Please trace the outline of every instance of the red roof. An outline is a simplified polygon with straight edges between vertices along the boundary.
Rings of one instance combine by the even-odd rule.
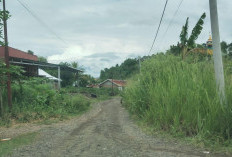
[[[38,57],[35,55],[29,54],[20,50],[9,47],[9,57],[11,57],[23,59],[35,61],[38,61]],[[0,58],[5,58],[5,49],[2,45],[0,48]]]
[[[126,86],[126,81],[122,80],[113,80],[113,84],[114,83],[118,85],[124,87],[122,86]]]

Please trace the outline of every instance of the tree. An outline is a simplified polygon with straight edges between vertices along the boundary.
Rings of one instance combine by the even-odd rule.
[[[180,45],[179,41],[177,45],[171,45],[169,51],[168,49],[166,53],[169,54],[179,55],[181,52],[181,43]]]
[[[7,79],[7,73],[9,73],[15,77],[15,78],[19,78],[23,75],[20,75],[24,72],[21,67],[17,66],[15,66],[11,65],[9,69],[5,67],[7,66],[5,64],[1,59],[0,62],[0,117],[3,113],[3,104],[2,93],[2,89],[5,88]]]
[[[107,79],[111,79],[113,75],[113,79],[121,79],[119,80],[125,79],[130,77],[134,74],[139,72],[139,60],[137,59],[129,59],[131,58],[127,59],[120,65],[117,64],[117,65],[110,68],[106,68],[103,70],[101,70],[100,77],[100,78],[102,81]]]
[[[34,55],[34,52],[30,50],[29,49],[27,53],[33,55]]]
[[[38,61],[41,62],[48,63],[47,58],[40,56],[38,56]]]
[[[222,41],[221,44],[221,49],[224,54],[227,54],[228,45],[227,44],[225,41]]]
[[[229,44],[228,45],[228,49],[227,47],[228,51],[228,55],[232,58],[232,43],[231,43]]]
[[[78,62],[71,62],[71,67],[76,68],[74,69],[78,69],[79,65],[78,66]]]
[[[189,19],[188,17],[185,24],[182,28],[182,30],[180,36],[180,41],[181,47],[182,57],[183,59],[185,55],[186,55],[188,51],[196,47],[196,43],[195,42],[198,38],[203,28],[204,20],[206,18],[206,14],[204,12],[193,29],[191,34],[189,38],[188,35]]]

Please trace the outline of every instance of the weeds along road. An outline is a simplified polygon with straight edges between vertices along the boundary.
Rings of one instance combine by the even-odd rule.
[[[115,98],[92,106],[94,107],[89,112],[82,116],[62,124],[55,124],[41,130],[40,135],[36,142],[28,146],[15,150],[11,156],[46,157],[79,157],[77,156],[86,157],[153,157],[157,156],[168,157],[184,157],[207,156],[200,151],[185,145],[172,142],[159,138],[150,136],[145,134],[131,121],[127,112],[120,104],[120,98]]]

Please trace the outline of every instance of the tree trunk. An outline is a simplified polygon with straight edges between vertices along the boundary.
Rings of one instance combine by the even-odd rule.
[[[3,116],[3,103],[2,94],[2,90],[0,86],[0,117]]]

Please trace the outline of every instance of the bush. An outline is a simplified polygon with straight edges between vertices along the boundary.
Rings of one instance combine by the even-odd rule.
[[[43,84],[44,80],[38,79],[31,79],[23,82],[22,84],[15,83],[12,85],[13,107],[12,111],[10,113],[7,109],[7,106],[5,106],[5,112],[4,116],[0,117],[0,120],[4,120],[4,125],[10,122],[10,118],[20,122],[28,122],[32,120],[42,119],[55,118],[61,118],[66,116],[73,115],[80,113],[87,110],[90,105],[90,101],[83,96],[75,94],[76,95],[71,95],[68,93],[61,93],[53,89],[50,84]]]
[[[136,115],[150,125],[174,134],[183,134],[186,136],[194,136],[198,135],[210,139],[217,139],[217,141],[223,141],[231,139],[232,135],[232,93],[231,74],[226,74],[226,89],[228,105],[221,105],[220,100],[216,91],[214,73],[213,63],[209,61],[190,63],[183,61],[178,57],[161,55],[159,55],[154,58],[145,61],[142,67],[142,72],[135,80],[131,80],[131,82],[123,95],[126,107],[128,108],[131,113]]]

